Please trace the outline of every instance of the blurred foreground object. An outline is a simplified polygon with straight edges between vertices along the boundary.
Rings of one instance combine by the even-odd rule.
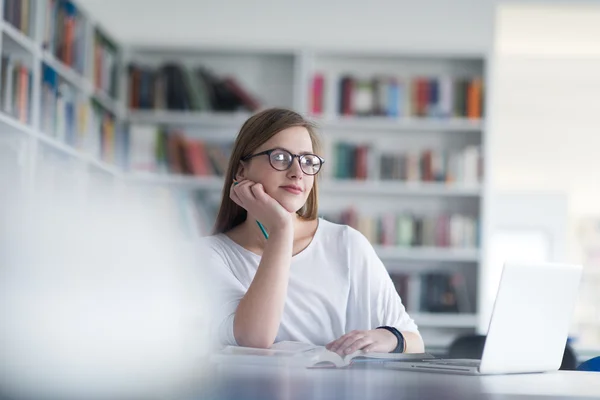
[[[0,210],[0,397],[81,399],[112,398],[138,398],[171,394],[202,376],[205,356],[210,350],[206,298],[200,271],[202,266],[192,243],[184,241],[170,220],[151,205],[144,193],[112,183],[88,182],[93,190],[37,193],[26,196],[11,194]]]

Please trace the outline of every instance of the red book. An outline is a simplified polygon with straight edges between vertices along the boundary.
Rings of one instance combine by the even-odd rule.
[[[352,100],[354,89],[354,81],[351,77],[346,77],[343,82],[343,96],[342,100],[343,108],[343,115],[353,115],[354,113],[352,107]]]
[[[65,21],[65,28],[64,26],[65,31],[64,46],[63,61],[66,65],[71,66],[73,65],[73,50],[74,40],[75,24],[75,20],[73,16],[68,16]]]
[[[223,82],[226,86],[243,104],[249,111],[255,111],[259,109],[261,105],[259,101],[248,93],[233,77],[226,77]]]
[[[18,118],[22,123],[27,123],[28,119],[28,106],[29,98],[28,100],[29,88],[29,72],[25,66],[20,66],[19,71],[18,98]]]
[[[423,117],[427,115],[427,110],[429,102],[429,92],[430,94],[429,85],[429,81],[424,78],[419,79],[417,96],[418,96],[417,104],[418,116]]]
[[[207,176],[211,175],[209,163],[204,147],[204,143],[199,141],[192,140],[188,140],[186,144],[187,152],[188,163],[190,167],[193,174],[197,176]]]
[[[323,107],[324,85],[324,78],[322,74],[316,74],[313,79],[312,85],[311,102],[311,112],[316,115],[321,115],[323,112]]]
[[[368,171],[368,147],[364,145],[356,147],[356,165],[355,178],[361,180],[367,179]]]
[[[141,72],[139,68],[135,67],[132,70],[130,77],[130,107],[133,109],[138,109],[140,105],[140,88]]]
[[[432,151],[428,150],[423,153],[422,158],[422,180],[425,181],[429,182],[434,180],[432,161],[433,156],[432,155]]]

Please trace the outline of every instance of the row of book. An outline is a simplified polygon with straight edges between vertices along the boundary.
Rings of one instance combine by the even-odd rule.
[[[165,129],[160,127],[145,125],[130,125],[129,130],[129,149],[127,159],[128,169],[133,172],[168,173],[182,175],[207,176],[221,176],[225,175],[232,147],[232,142],[221,142],[209,143],[202,140],[192,138],[187,136],[181,131]]]
[[[387,213],[375,216],[359,214],[356,209],[351,208],[335,214],[325,214],[325,218],[334,222],[348,225],[360,231],[373,245],[409,247],[417,247],[421,246],[451,248],[475,248],[479,247],[480,227],[478,219],[472,216],[457,214],[427,215],[418,215],[411,213],[403,213],[399,214]]]
[[[86,45],[86,26],[84,18],[72,1],[66,0],[46,0],[45,26],[43,44],[44,48],[54,55],[58,59],[81,74],[85,73]]]
[[[420,288],[411,287],[410,276],[405,274],[394,273],[390,274],[392,280],[398,293],[402,299],[404,306],[409,309],[414,309],[418,308],[420,312],[433,313],[462,313],[466,314],[474,312],[474,308],[467,288],[465,276],[459,272],[433,272],[419,275],[419,282]],[[418,305],[411,304],[411,290],[420,290],[419,303]]]
[[[32,0],[4,0],[4,5],[3,10],[4,20],[6,21],[26,35],[31,37],[31,29],[33,25],[32,20],[34,13]]]
[[[133,64],[129,65],[128,74],[129,105],[130,109],[154,110],[235,111],[241,110],[254,111],[259,109],[261,105],[258,99],[250,93],[232,76],[220,77],[207,68],[201,66],[193,69],[174,63],[167,63],[157,68]]]
[[[49,65],[43,64],[42,69],[41,104],[41,113],[40,118],[41,130],[48,135],[66,144],[89,154],[108,163],[122,166],[124,159],[123,151],[126,147],[126,139],[121,131],[117,127],[114,116],[102,109],[100,105],[84,97],[74,88],[65,81]]]
[[[340,142],[334,145],[332,154],[334,159],[330,162],[334,169],[334,176],[338,179],[356,179],[363,180],[368,179],[397,180],[409,182],[457,182],[465,184],[475,184],[481,182],[483,177],[483,159],[480,146],[471,145],[460,150],[450,151],[431,150],[400,152],[382,152],[378,154],[369,145],[358,145]]]
[[[10,55],[2,56],[0,84],[0,107],[4,113],[12,116],[16,119],[23,123],[29,123],[31,119],[31,104],[32,72],[28,64],[21,60]]]
[[[483,81],[481,77],[471,77],[467,78],[446,76],[440,77],[419,77],[399,79],[387,76],[377,76],[366,79],[344,74],[337,82],[336,93],[337,106],[336,113],[345,116],[382,116],[395,118],[404,117],[424,117],[441,118],[460,117],[474,119],[480,119],[483,114]],[[310,96],[311,102],[310,110],[315,116],[325,113],[326,85],[324,74],[318,73],[313,77]]]
[[[117,49],[115,44],[97,31],[96,30],[94,41],[94,59],[93,66],[94,70],[93,75],[94,84],[95,88],[104,92],[113,97],[116,97],[117,93],[117,76],[118,72],[117,55]]]

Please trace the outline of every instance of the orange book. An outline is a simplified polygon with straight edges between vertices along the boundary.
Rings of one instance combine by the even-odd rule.
[[[106,114],[103,119],[102,127],[103,137],[103,157],[104,161],[109,163],[114,161],[115,151],[115,137],[114,124],[111,118]]]
[[[467,117],[470,119],[477,119],[481,117],[482,86],[482,78],[475,78],[469,83],[467,95]]]

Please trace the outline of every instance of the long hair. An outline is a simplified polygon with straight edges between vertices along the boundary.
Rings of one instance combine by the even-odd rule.
[[[247,211],[235,203],[229,196],[231,185],[236,176],[242,158],[253,153],[257,149],[275,135],[285,129],[298,126],[306,128],[310,136],[314,152],[320,154],[320,145],[315,125],[294,111],[281,108],[271,108],[258,113],[249,118],[242,126],[234,144],[224,181],[222,192],[222,197],[217,218],[213,230],[213,234],[224,233],[232,229],[245,221],[247,217]],[[296,214],[306,220],[315,220],[318,215],[318,198],[317,177],[315,177],[314,184],[305,204]]]

